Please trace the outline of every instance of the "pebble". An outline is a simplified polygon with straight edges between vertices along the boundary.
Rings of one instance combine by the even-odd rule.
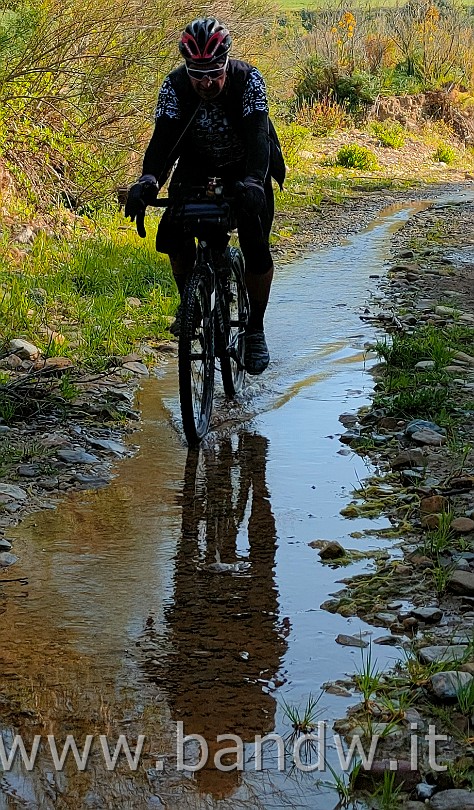
[[[411,435],[412,440],[421,445],[440,446],[444,445],[446,442],[446,437],[437,432],[432,430],[425,429],[423,430],[417,431],[412,434]]]
[[[394,470],[402,469],[406,467],[424,467],[425,458],[421,450],[413,449],[415,450],[410,450],[404,451],[397,455],[391,462],[391,468]]]
[[[135,374],[142,376],[149,377],[149,373],[148,369],[144,363],[138,362],[128,362],[123,364],[122,368]]]
[[[447,585],[448,590],[457,594],[468,595],[474,595],[474,573],[462,570],[456,570],[452,575]]]
[[[435,623],[440,621],[443,615],[443,613],[439,608],[435,607],[426,607],[422,608],[417,608],[412,610],[411,614],[419,621],[427,623]]]
[[[0,552],[0,567],[8,567],[16,563],[19,558],[15,555],[9,552],[5,551],[6,552]]]
[[[374,618],[376,622],[380,623],[383,625],[391,625],[397,621],[397,617],[395,614],[386,612],[381,612],[376,614]]]
[[[431,645],[418,650],[419,659],[424,663],[445,662],[462,660],[466,652],[466,647],[463,645]]]
[[[23,489],[15,485],[14,485],[4,483],[0,485],[0,495],[6,496],[7,499],[24,500],[27,498],[27,492]]]
[[[9,348],[10,351],[22,359],[27,360],[34,360],[38,358],[40,354],[40,350],[33,344],[23,339],[14,339],[10,341]]]
[[[127,452],[126,447],[122,444],[118,442],[111,440],[103,439],[92,437],[86,437],[86,441],[92,446],[101,449],[111,452],[118,456],[122,456]]]
[[[461,671],[444,671],[432,675],[430,679],[432,689],[436,697],[441,700],[448,701],[455,700],[457,694],[461,688],[465,687],[472,681],[473,677],[471,674]]]
[[[423,431],[428,431],[438,433],[442,435],[446,435],[446,430],[435,423],[427,420],[419,419],[415,419],[408,423],[405,429],[405,433],[407,436],[411,436],[415,433]]]
[[[60,460],[71,464],[94,463],[99,461],[98,457],[83,450],[61,449],[57,451],[57,456]]]
[[[360,636],[355,636],[340,634],[336,638],[336,643],[341,645],[346,646],[361,648],[365,648],[369,646],[367,642],[363,640]]]
[[[451,528],[452,530],[462,534],[466,534],[474,531],[474,520],[466,517],[459,517],[454,519],[451,523]]]
[[[2,537],[1,539],[0,537],[0,552],[5,552],[9,551],[12,547],[12,546],[11,542],[7,540],[8,539]]]
[[[439,792],[432,797],[430,801],[430,806],[431,810],[474,810],[474,793],[467,790],[456,789],[452,789]]]
[[[447,510],[448,506],[448,500],[444,497],[440,495],[434,495],[422,499],[420,504],[420,508],[422,513],[427,514],[440,513]]]
[[[324,560],[337,559],[345,556],[346,552],[344,548],[341,544],[336,541],[329,541],[319,550],[319,555],[323,561]]]

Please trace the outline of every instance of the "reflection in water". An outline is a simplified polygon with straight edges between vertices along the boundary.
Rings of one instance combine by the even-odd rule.
[[[230,741],[216,743],[217,735],[236,734],[245,742],[273,730],[276,704],[271,694],[286,646],[287,628],[278,620],[278,595],[274,580],[276,532],[265,476],[268,440],[260,435],[243,433],[218,443],[211,450],[189,451],[182,495],[182,531],[176,554],[173,595],[165,611],[165,632],[160,634],[150,619],[143,637],[147,655],[144,665],[147,675],[166,689],[172,720],[184,722],[184,734],[201,734],[209,745],[210,763],[195,775],[200,791],[219,798],[231,795],[240,781],[238,770],[219,771],[212,762],[216,750],[232,746]],[[237,761],[233,755],[221,761],[229,765]]]

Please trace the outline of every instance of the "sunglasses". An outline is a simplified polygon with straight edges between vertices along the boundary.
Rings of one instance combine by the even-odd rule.
[[[186,66],[187,73],[190,78],[196,81],[202,81],[206,79],[215,80],[223,76],[227,69],[227,59],[225,63],[217,68],[212,69],[208,68],[196,69]]]

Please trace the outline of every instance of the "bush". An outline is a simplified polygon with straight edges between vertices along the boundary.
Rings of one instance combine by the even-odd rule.
[[[337,102],[329,95],[310,104],[306,103],[299,108],[296,114],[296,121],[310,130],[314,136],[319,137],[324,136],[341,129],[347,128],[351,123],[351,118],[344,105]]]
[[[378,139],[383,146],[397,149],[403,147],[405,143],[405,132],[402,125],[396,121],[386,121],[382,122],[373,122],[370,127],[371,131]]]
[[[301,158],[300,154],[310,133],[306,127],[294,122],[287,125],[280,126],[278,132],[281,147],[286,164],[291,168],[295,168],[300,162]]]
[[[336,164],[348,168],[353,168],[365,170],[376,170],[378,167],[377,156],[366,147],[355,144],[349,144],[342,147],[338,152],[336,156]]]
[[[440,144],[435,151],[432,156],[432,160],[438,162],[442,162],[447,164],[451,164],[455,162],[457,158],[457,154],[455,149],[447,144]]]

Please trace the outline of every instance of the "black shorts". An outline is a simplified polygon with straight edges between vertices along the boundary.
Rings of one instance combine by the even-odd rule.
[[[252,274],[262,274],[267,272],[273,264],[269,246],[269,239],[274,213],[274,195],[270,176],[268,176],[264,186],[266,204],[257,216],[251,216],[238,206],[236,210],[237,228],[240,246],[244,256],[246,271]],[[160,221],[156,238],[156,251],[167,254],[173,258],[179,255],[193,250],[193,237],[184,234],[179,222],[173,216],[173,207],[166,209]],[[178,164],[170,182],[169,191],[169,197],[177,196],[178,188],[183,194],[183,187],[205,184],[210,174],[197,175],[194,171],[192,175]],[[224,185],[228,187],[228,193],[232,194],[232,187],[237,179],[243,179],[243,175],[229,174],[223,177]]]

